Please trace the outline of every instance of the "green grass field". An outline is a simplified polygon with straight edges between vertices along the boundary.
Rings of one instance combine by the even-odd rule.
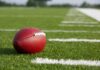
[[[14,36],[16,32],[17,31],[13,32],[0,31],[0,70],[100,70],[100,67],[92,66],[85,66],[81,65],[79,66],[75,66],[55,64],[54,65],[50,64],[51,65],[45,64],[36,64],[31,63],[31,60],[36,58],[38,57],[42,58],[59,59],[74,59],[79,60],[77,59],[92,60],[100,60],[100,43],[96,43],[80,42],[68,42],[64,43],[58,42],[53,42],[47,41],[47,44],[43,52],[41,53],[35,54],[29,55],[31,54],[18,54],[13,47],[12,42]],[[36,27],[41,29],[42,30],[81,30],[90,31],[89,33],[73,33],[66,33],[62,32],[56,33],[48,32],[46,33],[47,37],[47,39],[52,38],[71,38],[88,39],[100,39],[100,33],[91,33],[91,31],[96,31],[100,31],[100,27],[92,27],[76,26],[72,27],[66,26],[59,26],[60,23],[65,20],[68,21],[76,21],[75,18],[78,18],[79,21],[83,21],[86,22],[87,21],[92,22],[96,22],[98,23],[93,25],[100,25],[100,23],[93,19],[81,13],[80,14],[84,16],[84,19],[82,20],[82,18],[70,16],[66,16],[64,15],[69,14],[70,10],[71,9],[65,8],[6,8],[8,7],[4,8],[5,7],[1,8],[0,9],[0,29],[20,29],[24,27]]]

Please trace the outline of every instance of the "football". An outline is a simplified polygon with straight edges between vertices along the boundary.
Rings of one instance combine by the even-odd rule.
[[[46,41],[46,34],[42,31],[40,29],[34,28],[24,28],[20,30],[16,33],[16,34],[13,40],[13,45],[17,52],[20,53],[32,54],[37,53],[43,51],[44,47],[45,49]]]

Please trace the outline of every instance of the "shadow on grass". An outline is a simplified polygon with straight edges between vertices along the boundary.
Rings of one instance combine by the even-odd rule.
[[[17,52],[12,48],[0,48],[0,55],[17,55]]]

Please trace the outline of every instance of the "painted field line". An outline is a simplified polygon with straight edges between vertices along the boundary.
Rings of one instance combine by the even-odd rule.
[[[31,63],[36,64],[57,64],[68,65],[72,65],[77,66],[78,65],[91,66],[100,66],[100,61],[98,60],[76,60],[66,59],[68,60],[61,59],[59,60],[55,59],[41,58],[38,58],[31,60]]]
[[[78,21],[62,21],[61,23],[65,24],[69,24],[71,23],[74,24],[72,23],[77,24],[97,24],[97,22],[90,22]]]
[[[91,31],[79,30],[43,30],[44,32],[48,33],[52,32],[50,33],[62,33],[60,32],[69,33],[100,33],[100,31]],[[0,31],[7,32],[13,32],[21,30],[19,29],[0,29]]]
[[[77,10],[90,17],[97,20],[98,21],[100,21],[100,10],[96,9],[86,8],[78,8]]]
[[[81,17],[87,17],[85,15],[79,14],[66,14],[66,18],[67,16],[72,17],[76,17],[74,16]]]
[[[69,33],[100,33],[100,31],[91,31],[79,30],[44,30],[42,31],[49,33],[47,32],[58,33],[62,33],[60,32]]]
[[[18,29],[0,29],[0,31],[8,32],[12,32],[20,30]]]
[[[56,16],[52,15],[54,16],[47,15],[43,16],[45,15],[33,15],[35,16],[29,15],[0,15],[0,17],[22,17],[20,18],[27,17],[44,17],[51,18],[49,17],[58,18],[62,18],[64,16]]]
[[[57,42],[100,42],[100,39],[83,39],[71,38],[66,39],[58,38],[50,38],[52,39],[48,39],[48,41]]]
[[[88,27],[100,27],[100,25],[88,25],[90,24],[86,25],[88,24],[81,25],[83,24],[79,25],[81,24],[74,25],[76,24],[59,24],[59,26],[67,26],[72,27],[77,26],[81,27],[79,26]]]

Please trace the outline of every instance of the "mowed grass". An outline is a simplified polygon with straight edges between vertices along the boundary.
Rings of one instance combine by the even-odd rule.
[[[65,13],[67,12],[67,9],[49,8],[51,9],[45,8],[40,9],[42,8],[19,8],[21,9],[17,8],[18,9],[14,8],[9,8],[11,9],[7,8],[0,8],[0,24],[1,22],[0,28],[18,28],[27,27],[25,26],[30,27],[38,27],[44,29],[50,28],[48,29],[53,28],[57,25],[55,24],[58,24],[61,20],[62,22],[64,15],[65,17]]]
[[[38,57],[54,59],[74,59],[95,60],[100,60],[100,43],[95,43],[77,42],[79,43],[71,42],[64,43],[56,42],[50,42],[47,40],[47,44],[43,52],[42,53],[34,54],[20,54],[16,53],[15,49],[14,49],[12,44],[13,38],[16,32],[6,32],[0,31],[0,70],[100,70],[100,67],[96,67],[82,66],[74,66],[55,64],[56,65],[38,64],[33,64],[32,65],[31,60],[36,58]],[[67,14],[70,9],[66,8],[0,8],[0,29],[19,29],[25,27],[35,27],[39,28],[43,30],[55,30],[53,29],[60,30],[78,30],[95,31],[99,31],[100,29],[99,27],[90,27],[92,28],[86,27],[62,27],[58,26],[64,19],[66,14]],[[47,39],[51,38],[77,38],[82,39],[100,39],[100,33],[66,33],[62,32],[58,33],[54,33],[50,32],[52,33],[46,33],[47,35]],[[86,16],[86,18],[89,18],[89,20],[94,21],[96,20],[94,20]],[[99,24],[100,23],[96,24],[99,25]]]

